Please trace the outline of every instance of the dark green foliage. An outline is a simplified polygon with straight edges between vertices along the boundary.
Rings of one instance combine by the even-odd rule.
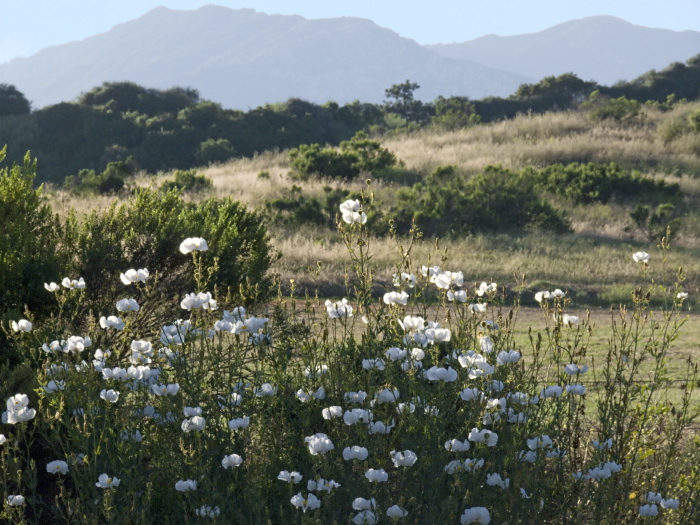
[[[51,211],[42,194],[42,188],[34,189],[33,184],[36,173],[37,164],[27,152],[22,165],[14,165],[0,169],[0,270],[0,314],[11,308],[19,313],[27,306],[33,312],[40,312],[45,310],[47,292],[44,288],[44,282],[56,281],[62,278],[61,271],[65,266],[67,254],[58,249],[61,245],[62,231],[60,221]],[[0,163],[5,158],[5,147],[0,152]]]
[[[557,164],[549,166],[539,171],[532,168],[526,168],[523,173],[535,181],[537,189],[563,197],[575,203],[588,204],[594,202],[600,202],[605,203],[613,199],[621,200],[636,197],[655,198],[656,196],[673,197],[680,195],[680,188],[678,184],[653,179],[642,175],[638,172],[623,170],[614,162],[606,165],[590,163],[586,164],[572,163],[567,165]]]
[[[311,176],[338,178],[350,180],[359,175],[360,171],[356,164],[357,158],[354,154],[346,152],[340,152],[332,148],[323,148],[318,144],[303,144],[289,152],[290,164],[293,176],[299,179],[306,179]]]
[[[301,187],[294,185],[291,191],[291,195],[270,200],[265,202],[265,210],[271,216],[273,221],[279,224],[293,225],[310,224],[308,223],[335,228],[335,218],[341,203],[350,197],[350,192],[341,188],[333,188],[324,185],[324,195],[321,200],[303,195]]]
[[[159,190],[166,192],[173,190],[173,189],[182,193],[198,193],[213,188],[212,180],[203,175],[197,175],[197,170],[177,170],[174,175],[174,179],[165,181],[161,186]]]
[[[416,83],[406,80],[404,83],[396,84],[385,90],[385,95],[388,100],[385,103],[385,107],[388,112],[397,114],[408,123],[423,123],[429,120],[428,108],[425,107],[421,101],[414,99],[414,92],[421,87]]]
[[[673,217],[675,209],[674,205],[670,203],[663,203],[658,206],[655,211],[650,210],[649,206],[638,204],[630,214],[630,216],[640,231],[642,231],[651,241],[659,241],[663,236],[668,236],[667,240],[671,240],[676,236],[680,229],[681,225],[681,219],[677,217]]]
[[[584,81],[579,78],[573,73],[567,73],[556,77],[552,76],[546,77],[536,84],[524,84],[519,87],[513,98],[526,100],[544,105],[549,109],[565,110],[582,101],[598,86],[594,81]],[[536,110],[539,108],[532,108]]]
[[[628,121],[640,115],[642,108],[642,104],[636,100],[632,100],[628,99],[624,96],[617,98],[608,99],[607,97],[601,96],[599,91],[595,91],[590,94],[589,98],[583,106],[581,107],[585,109],[591,109],[590,116],[594,121],[610,120],[619,121]]]
[[[568,222],[542,198],[535,188],[534,182],[530,177],[499,167],[489,166],[480,174],[470,179],[456,173],[453,167],[440,167],[422,182],[400,192],[399,203],[387,216],[393,220],[398,233],[406,233],[414,222],[425,233],[432,236],[459,235],[478,232],[492,232],[527,229],[531,228],[557,232],[569,231]]]
[[[341,152],[352,155],[356,158],[354,165],[362,172],[377,173],[397,165],[397,160],[394,154],[382,147],[378,141],[370,139],[366,133],[360,131],[351,139],[340,143]]]
[[[126,178],[135,174],[138,168],[138,165],[133,157],[129,157],[126,161],[120,161],[110,162],[102,174],[96,174],[94,170],[90,170],[84,169],[79,171],[77,175],[73,175],[66,177],[63,185],[64,189],[75,193],[84,194],[90,193],[109,194],[114,194],[119,192],[124,189]]]
[[[207,165],[213,163],[218,163],[223,162],[231,158],[236,154],[228,139],[212,139],[210,138],[200,143],[197,152],[195,153],[195,157],[198,162],[203,165]]]
[[[700,109],[696,109],[688,115],[687,119],[691,130],[695,133],[700,133]]]
[[[482,120],[476,113],[474,104],[466,97],[461,97],[455,96],[447,98],[440,96],[435,102],[435,116],[432,117],[432,125],[450,130],[460,129],[478,124]]]
[[[299,179],[306,179],[312,176],[320,176],[350,180],[363,172],[373,174],[378,174],[397,165],[397,159],[391,152],[381,146],[379,142],[371,139],[363,132],[359,132],[350,140],[341,142],[339,151],[332,148],[321,148],[320,144],[302,145],[290,152],[289,157],[293,176]]]
[[[210,291],[217,285],[222,293],[229,287],[235,294],[249,282],[264,286],[266,274],[275,255],[269,244],[269,237],[262,217],[232,199],[211,199],[196,205],[184,203],[176,191],[161,193],[140,188],[125,205],[114,204],[106,210],[93,212],[80,226],[76,226],[73,267],[75,275],[81,275],[96,294],[101,305],[107,306],[114,300],[120,273],[130,268],[159,268],[163,286],[169,286],[170,293],[188,293],[194,291],[192,258],[179,252],[178,247],[183,240],[189,237],[204,237],[209,245],[209,250],[201,254],[206,260],[219,259],[219,271],[211,278]]]
[[[17,90],[14,85],[9,85],[4,83],[0,83],[0,117],[4,117],[10,115],[22,115],[30,113],[30,105],[24,94]]]

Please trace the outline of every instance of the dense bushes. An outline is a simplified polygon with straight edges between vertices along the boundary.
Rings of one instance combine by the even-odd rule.
[[[173,179],[165,181],[160,188],[161,190],[166,192],[174,189],[183,193],[197,193],[211,189],[213,186],[212,180],[203,175],[197,175],[197,170],[176,170]]]
[[[585,204],[596,202],[606,203],[612,199],[624,200],[636,197],[674,197],[680,195],[680,186],[675,183],[667,183],[663,180],[656,180],[642,175],[638,172],[623,170],[616,163],[604,164],[587,163],[589,164],[572,163],[567,165],[559,164],[552,165],[540,170],[529,167],[523,170],[523,176],[534,180],[539,190],[561,196],[574,203]]]
[[[565,219],[535,191],[535,183],[531,177],[496,166],[489,166],[480,174],[470,179],[457,174],[453,167],[438,168],[424,181],[400,192],[398,205],[390,212],[389,217],[399,232],[406,233],[414,222],[427,235],[447,234],[462,235],[469,233],[505,231],[532,228],[558,232],[568,231],[569,227]]]

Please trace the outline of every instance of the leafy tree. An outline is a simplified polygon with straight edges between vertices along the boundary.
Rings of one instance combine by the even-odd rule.
[[[30,113],[30,104],[23,94],[14,87],[16,86],[3,83],[0,83],[0,117],[11,115],[21,115]]]
[[[539,100],[550,109],[558,108],[560,110],[570,107],[573,103],[582,102],[598,87],[596,82],[582,80],[572,73],[568,73],[558,76],[550,76],[546,77],[536,84],[524,84],[520,86],[514,95],[514,98],[534,100]]]
[[[200,164],[207,165],[212,163],[223,162],[235,156],[235,151],[228,139],[221,138],[217,139],[210,138],[200,143],[195,155],[195,157]]]
[[[385,90],[385,95],[388,100],[384,103],[387,111],[397,114],[408,122],[415,122],[417,123],[424,122],[426,118],[426,112],[422,102],[414,99],[414,92],[420,88],[419,84],[406,80],[404,83],[396,84]]]
[[[341,142],[340,147],[341,151],[345,153],[357,157],[353,165],[362,172],[376,173],[396,165],[397,161],[395,155],[381,145],[378,141],[370,139],[365,132],[360,131],[350,140]]]
[[[432,125],[451,130],[461,129],[467,127],[477,124],[481,121],[480,117],[476,113],[475,107],[468,97],[463,97],[455,96],[447,98],[441,96],[434,102],[435,110],[435,116],[432,117]]]

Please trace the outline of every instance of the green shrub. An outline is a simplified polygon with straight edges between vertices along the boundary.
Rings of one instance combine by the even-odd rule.
[[[236,152],[228,139],[216,139],[210,138],[200,143],[196,152],[195,153],[195,158],[200,164],[207,165],[213,163],[221,163],[235,156]]]
[[[687,120],[689,125],[691,129],[694,133],[700,133],[700,109],[696,109],[688,115]]]
[[[527,168],[523,171],[523,175],[532,178],[536,183],[536,189],[561,196],[575,203],[589,204],[595,202],[601,202],[605,203],[613,199],[628,199],[632,197],[644,197],[657,196],[674,197],[680,195],[680,186],[676,183],[669,183],[643,176],[639,172],[623,170],[616,163],[604,164],[587,163],[589,164],[572,163],[567,165],[557,164],[549,166],[539,171],[532,168]]]
[[[73,274],[82,276],[91,288],[96,288],[94,295],[101,308],[112,308],[117,293],[114,287],[102,284],[119,278],[120,273],[132,268],[160,268],[163,287],[179,282],[173,292],[181,294],[195,291],[193,278],[182,278],[192,274],[192,261],[178,252],[177,248],[184,239],[191,237],[204,237],[209,243],[209,249],[202,257],[210,263],[218,258],[218,271],[211,276],[210,287],[218,286],[223,292],[229,287],[235,295],[255,295],[254,288],[265,289],[269,267],[276,256],[269,243],[269,237],[263,218],[232,199],[210,199],[198,204],[185,204],[176,191],[163,193],[140,188],[126,204],[119,205],[115,202],[109,209],[93,211],[80,226],[74,220],[70,221],[74,231]]]
[[[494,232],[532,228],[558,232],[568,231],[569,227],[565,218],[543,199],[536,190],[534,181],[528,176],[496,166],[488,166],[482,173],[468,180],[455,172],[453,167],[440,167],[424,181],[400,192],[398,205],[388,213],[388,218],[393,220],[398,232],[408,232],[413,222],[427,235],[460,235],[477,232]]]
[[[354,163],[355,167],[361,171],[375,174],[396,166],[398,162],[394,154],[382,147],[378,141],[370,139],[365,132],[360,131],[351,139],[340,143],[341,152],[355,156],[356,160]]]
[[[633,119],[641,114],[643,105],[636,100],[632,100],[628,99],[624,96],[617,98],[606,99],[600,96],[599,90],[592,92],[588,100],[581,107],[585,109],[592,108],[589,114],[591,119],[598,121],[606,120],[625,121]]]
[[[125,179],[130,176],[134,175],[138,169],[138,165],[133,157],[129,157],[126,161],[120,161],[110,162],[102,174],[96,174],[94,170],[88,169],[80,170],[77,175],[72,175],[65,178],[63,185],[64,189],[73,193],[80,194],[92,193],[107,194],[114,194],[123,190],[125,186]]]
[[[307,145],[303,144],[289,152],[290,163],[292,170],[292,177],[301,180],[305,180],[312,176],[318,176],[350,180],[358,176],[361,170],[356,166],[358,159],[355,154],[348,152],[339,152],[331,148],[321,148],[319,144],[313,144]]]
[[[213,183],[210,179],[203,175],[197,175],[197,170],[177,170],[174,175],[174,179],[165,181],[160,188],[161,191],[167,192],[173,189],[182,193],[197,193],[208,190],[213,189]]]

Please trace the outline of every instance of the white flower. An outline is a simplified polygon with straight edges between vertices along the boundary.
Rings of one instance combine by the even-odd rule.
[[[48,463],[46,467],[47,472],[53,474],[61,473],[66,475],[69,469],[68,465],[65,461],[59,460],[55,460]]]
[[[397,505],[393,505],[386,510],[386,515],[391,518],[402,518],[407,516],[408,512],[404,509]]]
[[[497,356],[497,361],[498,365],[504,365],[510,363],[516,363],[521,359],[521,354],[513,349],[508,351],[504,351],[500,352]]]
[[[194,292],[190,294],[187,294],[180,304],[182,309],[185,309],[189,311],[201,308],[207,310],[216,310],[217,305],[210,292],[202,292],[195,294]]]
[[[453,382],[457,379],[458,375],[456,371],[451,367],[445,368],[433,366],[425,372],[425,376],[428,380],[433,381]]]
[[[447,300],[452,302],[456,301],[462,303],[466,302],[467,296],[467,292],[463,290],[453,291],[448,289],[447,296]]]
[[[108,389],[103,389],[100,393],[100,398],[107,401],[111,403],[116,403],[118,400],[119,396],[119,392],[112,389],[106,390]]]
[[[19,322],[11,321],[11,327],[13,331],[18,332],[24,332],[26,333],[31,331],[33,327],[32,323],[25,319],[21,319]]]
[[[399,275],[397,274],[393,274],[393,281],[394,285],[398,287],[402,285],[402,284],[406,284],[410,288],[415,287],[417,283],[417,279],[415,275],[410,273],[403,272]]]
[[[384,370],[386,362],[381,358],[374,358],[372,359],[363,359],[362,362],[363,369],[368,370],[375,369],[380,370]]]
[[[475,315],[477,315],[486,312],[487,307],[486,303],[473,303],[475,304],[470,304],[468,307],[469,312]]]
[[[299,472],[295,471],[290,472],[285,470],[286,471],[281,471],[278,475],[277,479],[283,481],[290,483],[297,484],[301,481],[302,477]]]
[[[354,446],[350,447],[346,447],[343,451],[343,457],[345,461],[354,460],[363,460],[367,459],[368,455],[368,451],[366,448],[358,446]]]
[[[333,480],[327,480],[320,478],[316,480],[309,480],[307,483],[307,491],[325,491],[330,492],[334,489],[341,487],[341,485]]]
[[[497,283],[493,282],[489,284],[485,282],[482,282],[479,287],[476,291],[477,295],[482,296],[485,294],[491,293],[497,291]]]
[[[486,483],[491,486],[498,486],[504,489],[509,488],[509,478],[503,480],[499,473],[493,473],[487,475]]]
[[[383,469],[371,469],[371,468],[366,471],[365,476],[370,482],[386,482],[388,479],[388,473]]]
[[[304,376],[309,379],[311,379],[325,375],[329,370],[327,365],[323,364],[319,364],[314,368],[309,367],[305,368],[304,372]]]
[[[50,394],[60,390],[61,391],[65,389],[65,382],[60,380],[59,381],[51,380],[43,389],[46,394]]]
[[[407,350],[396,347],[392,347],[385,352],[385,356],[392,361],[395,361],[405,359],[407,356]]]
[[[562,318],[562,322],[564,325],[571,326],[575,326],[579,324],[579,317],[574,315],[563,314]]]
[[[347,224],[359,223],[363,224],[366,223],[367,217],[365,212],[361,212],[361,206],[359,200],[347,200],[340,205],[340,211],[342,215],[342,220]]]
[[[185,239],[180,245],[180,249],[181,253],[186,254],[195,251],[204,251],[208,250],[208,246],[206,240],[202,238],[196,237]]]
[[[562,290],[558,288],[551,292],[551,296],[556,299],[557,298],[561,299],[561,298],[565,297],[566,293],[562,291]]]
[[[232,467],[236,467],[241,465],[244,459],[239,455],[235,454],[231,454],[224,457],[221,463],[224,469],[228,469]]]
[[[550,292],[548,291],[540,291],[535,294],[535,300],[539,303],[540,303],[544,300],[550,299],[552,296]]]
[[[383,302],[388,305],[399,305],[406,306],[409,296],[405,291],[400,293],[392,291],[384,294],[383,298]]]
[[[218,506],[212,507],[207,505],[203,505],[203,506],[195,510],[195,513],[199,516],[204,517],[208,517],[214,519],[220,515],[220,509]]]
[[[278,390],[277,387],[273,387],[270,383],[263,383],[260,388],[256,388],[254,391],[255,397],[261,397],[272,396],[276,394]]]
[[[417,460],[417,455],[413,451],[409,450],[405,450],[401,452],[390,451],[390,455],[392,462],[396,468],[403,466],[408,467],[414,465]]]
[[[197,481],[190,479],[186,480],[181,480],[175,483],[175,490],[182,492],[193,491],[197,489]]]
[[[383,388],[375,394],[375,399],[378,404],[389,403],[394,403],[400,398],[400,393],[398,389]]]
[[[146,279],[149,277],[149,273],[147,269],[141,269],[137,270],[131,269],[126,272],[120,274],[120,278],[124,285],[128,285],[132,284],[136,282],[140,282],[145,283]]]
[[[678,499],[668,498],[670,499],[662,499],[661,504],[662,508],[674,510],[679,508],[680,503]]]
[[[47,291],[51,292],[55,292],[59,290],[60,286],[56,283],[54,282],[50,282],[52,283],[45,283],[44,286]]]
[[[131,311],[135,312],[139,311],[140,307],[134,298],[126,298],[120,300],[116,302],[116,307],[119,312],[127,312]]]
[[[567,393],[572,394],[579,395],[583,395],[586,393],[586,389],[584,385],[580,384],[569,384],[571,385],[567,385],[565,389]]]
[[[311,436],[307,436],[304,441],[306,442],[309,449],[309,452],[313,455],[324,454],[329,451],[335,448],[333,443],[327,435],[323,433],[318,433]]]
[[[592,443],[593,447],[597,450],[603,450],[612,448],[613,442],[612,438],[609,438],[601,443],[597,440],[593,440]]]
[[[681,301],[682,301],[688,298],[688,293],[684,292],[679,292],[676,297]]]
[[[359,391],[357,392],[345,392],[344,397],[345,401],[351,403],[362,403],[366,398],[367,394],[363,391]]]
[[[659,511],[658,510],[658,506],[655,504],[646,504],[639,507],[639,515],[642,516],[657,516]]]
[[[184,420],[181,425],[181,429],[185,432],[189,432],[193,430],[200,431],[204,429],[206,422],[205,418],[198,416],[194,416]]]
[[[376,502],[375,498],[367,499],[359,497],[354,500],[353,499],[352,508],[359,511],[366,510],[376,509]]]
[[[333,319],[341,317],[351,317],[353,314],[353,309],[345,297],[341,301],[333,302],[329,300],[326,300],[325,305],[329,317]]]
[[[237,430],[241,428],[248,428],[250,420],[249,416],[244,416],[246,417],[232,419],[228,423],[229,428],[232,430]]]
[[[473,523],[481,525],[486,525],[490,523],[491,519],[489,511],[483,507],[471,507],[473,508],[466,509],[460,519],[460,523],[463,525],[467,525]]]
[[[388,425],[381,421],[370,423],[369,428],[369,434],[389,434],[394,427],[396,422],[392,419],[390,424]]]
[[[588,365],[584,365],[580,366],[572,363],[572,364],[565,365],[564,370],[567,375],[572,376],[578,374],[585,374],[588,370]]]
[[[487,429],[484,429],[480,431],[476,428],[473,428],[470,432],[468,436],[468,441],[478,442],[487,444],[487,446],[492,447],[496,445],[498,440],[498,435],[494,432]]]
[[[0,445],[3,445],[7,440],[7,438],[2,434],[0,434]]]
[[[339,418],[343,416],[343,412],[342,407],[338,406],[333,406],[322,409],[322,417],[326,420],[330,420],[334,418]]]
[[[641,262],[646,264],[649,262],[650,256],[648,253],[641,251],[637,252],[635,252],[632,256],[633,260],[636,262]]]
[[[562,393],[562,387],[557,385],[549,386],[542,390],[541,395],[544,398],[561,397]]]
[[[120,318],[116,316],[111,316],[107,317],[103,316],[100,319],[100,326],[105,329],[112,328],[118,330],[122,330],[125,326],[124,321]]]
[[[132,432],[127,430],[123,430],[120,434],[120,438],[124,441],[130,441],[138,443],[143,441],[143,436],[140,431],[141,430],[136,429],[136,430]]]
[[[20,506],[24,504],[25,502],[25,498],[21,495],[9,495],[7,498],[7,503],[11,506]]]
[[[444,446],[446,450],[456,452],[465,451],[469,450],[470,446],[468,440],[460,441],[456,439],[452,439],[445,442]]]
[[[353,517],[352,523],[356,525],[373,525],[378,523],[378,519],[375,513],[370,510],[363,510]]]
[[[104,473],[98,477],[98,481],[96,484],[97,487],[104,489],[114,488],[118,487],[120,483],[120,479],[115,477],[110,477],[108,474]]]
[[[62,281],[62,285],[67,288],[72,290],[75,289],[80,289],[85,288],[86,284],[83,278],[81,277],[77,280],[72,280],[66,277]]]
[[[312,493],[307,494],[306,498],[302,497],[301,492],[291,498],[290,502],[297,508],[301,508],[305,514],[306,510],[311,510],[319,508],[321,504],[320,500]]]

